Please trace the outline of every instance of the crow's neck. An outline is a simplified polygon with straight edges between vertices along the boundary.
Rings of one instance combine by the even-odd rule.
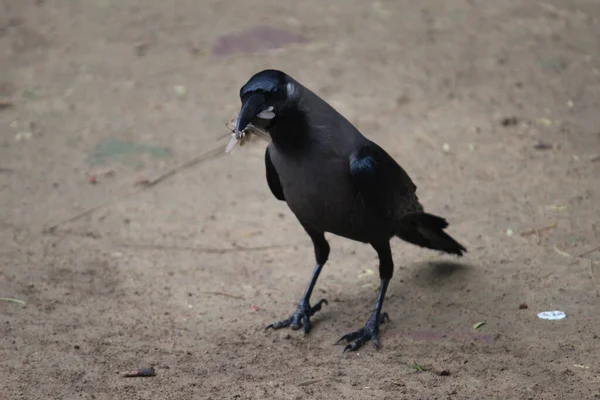
[[[310,137],[309,125],[306,117],[303,111],[294,109],[290,110],[279,116],[269,131],[274,145],[279,149],[286,152],[295,152],[302,149],[309,143]]]

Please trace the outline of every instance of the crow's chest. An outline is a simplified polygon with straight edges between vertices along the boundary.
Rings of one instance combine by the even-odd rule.
[[[302,223],[320,230],[327,231],[337,230],[342,226],[349,223],[357,193],[350,179],[348,163],[346,159],[316,154],[309,154],[301,158],[288,159],[276,154],[272,159],[274,166],[278,173],[287,204]]]

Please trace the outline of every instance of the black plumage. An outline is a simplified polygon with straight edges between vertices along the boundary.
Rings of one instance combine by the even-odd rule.
[[[378,254],[381,283],[375,309],[363,328],[345,335],[340,339],[349,342],[344,350],[356,350],[369,340],[378,348],[378,328],[388,315],[381,312],[385,295],[394,268],[390,245],[391,238],[398,237],[407,242],[423,247],[461,256],[467,250],[443,230],[449,225],[443,218],[425,213],[416,194],[417,187],[402,167],[382,148],[362,135],[351,123],[317,95],[283,72],[275,70],[265,70],[254,75],[240,90],[242,105],[236,126],[236,132],[242,131],[251,123],[264,129],[272,137],[265,154],[266,176],[269,188],[277,199],[286,202],[312,240],[317,264],[310,282],[295,313],[287,319],[272,324],[267,327],[277,329],[289,326],[294,330],[303,326],[305,334],[311,329],[310,319],[327,300],[320,300],[311,307],[310,297],[321,270],[328,258],[330,249],[324,234],[328,232],[357,241],[371,244]]]

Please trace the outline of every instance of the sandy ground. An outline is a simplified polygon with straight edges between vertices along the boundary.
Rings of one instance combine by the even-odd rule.
[[[350,2],[96,0],[3,0],[0,4],[0,260],[0,296],[26,301],[25,305],[0,300],[0,399],[304,399],[590,399],[600,397],[600,323],[599,310],[600,250],[600,224],[600,3],[596,0],[496,0],[454,0]],[[377,257],[371,247],[330,236],[332,253],[314,294],[331,302],[313,319],[314,329],[307,339],[298,331],[263,331],[264,325],[292,313],[313,269],[312,244],[286,206],[274,199],[265,183],[262,141],[196,164],[147,189],[138,185],[227,142],[217,140],[239,107],[238,89],[252,74],[265,67],[284,70],[316,91],[392,154],[414,178],[425,208],[450,220],[450,232],[468,247],[470,253],[460,260],[393,241],[397,269],[384,306],[392,321],[382,327],[382,348],[378,353],[369,345],[351,355],[332,345],[341,334],[362,326],[373,307],[377,282]],[[155,378],[123,378],[120,373],[154,365]],[[537,316],[538,311],[564,310],[567,319],[546,322]],[[73,217],[97,205],[105,205],[83,216]]]

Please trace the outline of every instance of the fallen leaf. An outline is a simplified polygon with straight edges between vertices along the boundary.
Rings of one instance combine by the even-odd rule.
[[[482,322],[478,322],[473,325],[473,329],[478,329],[487,323],[483,321]]]

